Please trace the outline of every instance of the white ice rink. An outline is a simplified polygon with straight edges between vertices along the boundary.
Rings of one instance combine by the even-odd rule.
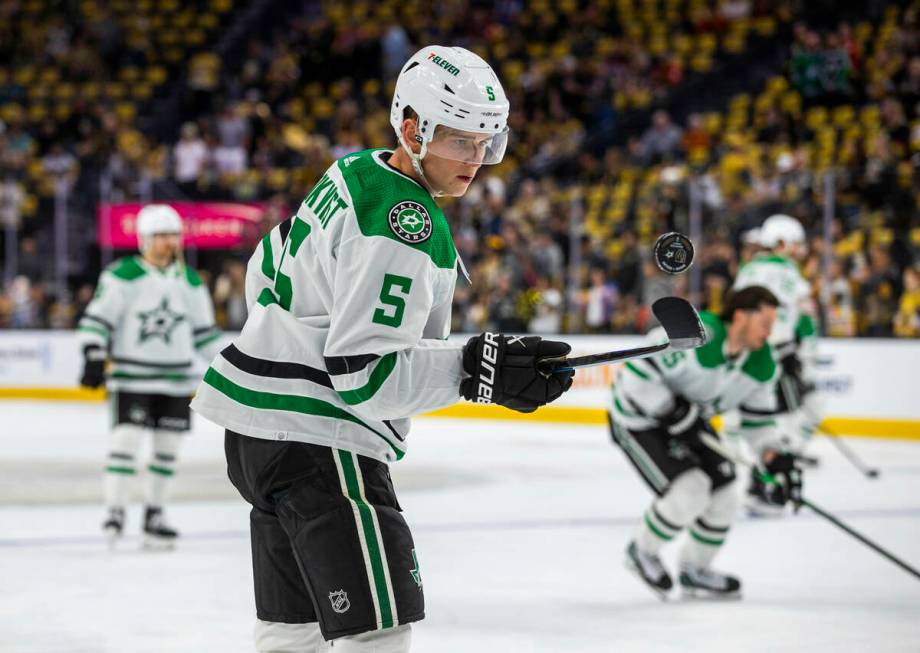
[[[414,627],[414,652],[515,652],[700,651],[707,653],[761,651],[920,652],[920,582],[822,519],[806,512],[781,520],[738,520],[716,566],[738,574],[744,582],[744,599],[736,602],[660,602],[622,567],[622,551],[651,496],[602,428],[426,419],[417,421],[407,458],[392,468],[400,499],[414,534],[425,587],[427,619]],[[254,617],[246,506],[236,495],[223,474],[222,436],[199,420],[180,463],[170,515],[184,535],[175,553],[142,552],[135,534],[115,553],[107,552],[98,529],[102,515],[99,500],[106,420],[103,405],[0,401],[0,651],[7,653],[231,653],[252,651],[250,633]],[[851,439],[848,443],[883,473],[877,482],[864,479],[822,438],[812,447],[823,466],[806,474],[805,495],[916,566],[920,565],[920,442]],[[136,507],[129,514],[129,529],[136,534],[140,517]],[[665,557],[673,564],[673,544]]]

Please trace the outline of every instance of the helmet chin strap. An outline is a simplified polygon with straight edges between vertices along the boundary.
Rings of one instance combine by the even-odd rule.
[[[427,144],[421,139],[420,144],[421,148],[418,154],[414,153],[411,148],[407,145],[404,139],[400,135],[399,142],[408,155],[410,159],[413,169],[420,178],[428,191],[432,197],[441,197],[446,194],[442,191],[434,189],[432,185],[428,180],[423,170],[422,161],[427,151]],[[421,137],[416,136],[417,139]]]

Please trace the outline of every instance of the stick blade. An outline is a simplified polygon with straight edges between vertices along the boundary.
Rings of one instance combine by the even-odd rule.
[[[676,350],[696,348],[706,343],[706,333],[699,316],[697,312],[689,302],[684,299],[676,297],[663,297],[653,303],[652,308],[653,313],[667,333],[671,348]]]

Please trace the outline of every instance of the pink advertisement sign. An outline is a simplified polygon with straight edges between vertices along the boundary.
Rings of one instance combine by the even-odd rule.
[[[265,211],[265,205],[260,203],[178,202],[170,202],[171,206],[182,216],[184,227],[183,245],[206,249],[226,249],[252,244],[260,235],[260,223]],[[101,204],[98,211],[98,242],[100,246],[118,249],[135,249],[138,245],[136,230],[136,215],[143,205],[138,203]]]

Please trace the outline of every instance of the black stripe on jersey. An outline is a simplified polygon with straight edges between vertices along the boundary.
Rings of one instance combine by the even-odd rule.
[[[176,455],[161,453],[158,452],[154,454],[155,459],[161,462],[175,462],[176,458]]]
[[[160,369],[169,369],[186,368],[191,366],[192,362],[188,361],[173,363],[151,362],[117,357],[112,359],[113,363]]]
[[[109,322],[99,317],[86,313],[80,319],[86,319],[97,323],[105,328],[110,331],[114,331],[114,326]]]
[[[640,359],[647,363],[660,375],[662,375],[662,372],[660,368],[656,362],[651,358],[647,358],[643,359]]]
[[[774,410],[767,410],[755,409],[747,407],[742,405],[738,408],[741,412],[757,416],[772,416],[785,412],[787,412],[780,409]]]
[[[112,459],[119,460],[130,461],[134,460],[134,456],[130,454],[117,452],[111,452],[107,455]]]
[[[211,331],[216,330],[216,325],[211,325],[209,326],[197,328],[193,330],[193,335],[195,336]]]
[[[362,370],[372,362],[378,359],[380,355],[372,354],[365,355],[342,356],[336,357],[324,357],[325,364],[330,375],[339,375],[358,372]]]
[[[324,371],[301,364],[295,363],[270,361],[253,357],[242,352],[231,344],[221,352],[221,356],[234,366],[244,372],[258,376],[291,379],[305,379],[330,389],[334,389],[328,374]]]
[[[282,248],[285,243],[288,235],[290,231],[292,226],[293,216],[284,221],[278,225],[282,246]]]
[[[398,440],[402,442],[405,440],[404,436],[401,436],[397,430],[393,427],[390,420],[383,420],[383,422]]]
[[[705,522],[702,518],[698,518],[696,521],[697,524],[705,529],[714,533],[726,533],[729,531],[729,527],[716,527],[712,526]]]
[[[651,509],[654,515],[662,524],[671,529],[677,531],[681,530],[682,527],[671,522],[663,517],[653,504],[651,507]]]

